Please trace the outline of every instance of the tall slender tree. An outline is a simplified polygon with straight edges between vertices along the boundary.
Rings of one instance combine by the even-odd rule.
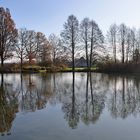
[[[46,64],[51,65],[52,64],[52,60],[51,55],[52,51],[52,47],[47,39],[46,39],[43,44],[39,47],[38,59],[39,63],[43,65],[48,65]]]
[[[46,60],[42,60],[43,56],[44,58],[46,54],[46,49],[48,45],[48,42],[46,36],[41,32],[37,32],[35,38],[35,45],[34,50],[35,48],[35,54],[36,60],[39,60],[40,61],[39,59],[41,58],[41,62],[42,61],[44,61],[43,63],[45,64],[45,61]]]
[[[131,29],[131,45],[132,55],[132,59],[134,62],[134,58],[136,47],[136,40],[135,29],[133,29],[135,28]]]
[[[126,62],[125,61],[125,49],[126,37],[127,29],[126,31],[127,28],[125,24],[121,24],[119,27],[119,40],[121,47],[121,53],[122,57],[121,57],[122,59],[122,63]]]
[[[131,29],[129,28],[127,28],[126,42],[126,62],[127,64],[130,59],[130,55],[131,43]]]
[[[61,33],[61,37],[63,38],[63,42],[65,43],[67,47],[70,47],[70,49],[72,56],[71,54],[72,58],[72,69],[74,72],[75,66],[75,50],[78,39],[79,31],[79,24],[78,20],[74,15],[70,15],[64,25],[64,29]]]
[[[95,50],[98,50],[99,48],[103,48],[103,45],[104,37],[101,30],[100,29],[98,25],[95,21],[91,20],[93,21],[90,21],[90,64],[89,64],[91,69],[92,65],[92,62],[94,62],[96,61],[92,59],[97,59],[93,56],[97,56]]]
[[[38,52],[38,46],[36,42],[37,33],[36,32],[32,30],[28,30],[27,33],[27,42],[28,40],[26,48],[26,54],[29,64],[31,64],[33,59],[35,58]]]
[[[137,30],[136,38],[136,42],[137,46],[136,44],[138,50],[140,51],[140,29]]]
[[[18,34],[18,39],[15,49],[16,55],[18,59],[19,57],[20,61],[20,68],[22,72],[23,62],[26,57],[26,48],[28,40],[27,35],[27,29],[23,28],[21,29],[19,29]]]
[[[60,49],[61,51],[60,44],[60,40],[55,34],[51,34],[49,37],[49,42],[52,48],[52,53],[53,65],[56,65],[56,60],[59,54]]]
[[[80,26],[81,40],[84,44],[85,51],[86,57],[86,61],[88,69],[89,67],[89,51],[88,53],[89,47],[89,41],[90,27],[90,22],[89,18],[84,18],[81,23]]]
[[[113,49],[112,53],[113,51],[113,57],[115,64],[117,61],[117,47],[116,49],[117,43],[117,34],[118,28],[116,24],[112,24],[109,29],[108,34],[108,40],[110,45],[111,43],[111,46]]]

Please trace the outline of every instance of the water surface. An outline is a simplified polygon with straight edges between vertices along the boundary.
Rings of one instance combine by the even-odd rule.
[[[57,73],[55,74],[40,75],[38,74],[27,75],[13,74],[7,74],[1,75],[0,90],[0,140],[13,140],[17,139],[22,140],[140,140],[140,134],[139,132],[140,128],[140,75],[113,75],[94,73]]]

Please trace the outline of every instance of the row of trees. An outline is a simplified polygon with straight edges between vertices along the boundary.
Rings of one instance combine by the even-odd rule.
[[[75,60],[82,57],[86,60],[86,66],[90,69],[95,62],[104,62],[106,55],[111,61],[116,63],[121,60],[122,63],[135,62],[139,62],[140,35],[140,31],[135,29],[131,29],[124,24],[118,26],[115,24],[111,25],[107,33],[107,38],[104,42],[104,37],[102,32],[98,25],[94,20],[90,20],[89,18],[85,18],[79,23],[78,19],[74,15],[70,15],[67,20],[64,24],[64,28],[61,33],[59,38],[55,34],[51,34],[47,39],[43,33],[39,32],[35,32],[34,30],[20,29],[16,29],[14,21],[11,17],[9,9],[5,9],[1,7],[0,10],[0,51],[1,65],[3,68],[4,61],[14,56],[20,60],[21,66],[21,70],[22,68],[23,62],[28,61],[30,65],[33,61],[33,60],[44,65],[50,64],[54,64],[54,65],[63,63],[68,64],[74,69],[75,67]]]
[[[115,24],[112,24],[109,29],[108,32],[108,41],[112,49],[112,59],[116,64],[118,60],[119,62],[119,58],[121,58],[121,62],[123,63],[134,62],[138,63],[140,60],[140,53],[139,55],[140,47],[140,30],[136,30],[135,28],[130,29],[132,28],[128,27],[124,24],[119,25],[119,26]]]
[[[24,28],[18,30],[17,28],[16,30],[15,24],[12,18],[11,17],[9,9],[5,9],[1,7],[0,10],[0,50],[1,66],[3,67],[4,62],[5,60],[13,57],[13,56],[20,59],[21,67],[22,70],[22,66],[23,62],[28,61],[30,65],[32,63],[34,59],[38,62],[44,63],[52,60],[54,64],[55,63],[57,54],[58,54],[58,51],[62,53],[62,49],[58,50],[58,46],[60,46],[60,39],[56,36],[53,34],[50,35],[49,40],[48,40],[44,34],[40,32],[36,32],[33,30],[28,30]]]
[[[72,57],[72,67],[74,71],[75,63],[75,57],[77,54],[81,56],[84,56],[86,60],[87,66],[89,68],[91,68],[93,61],[97,60],[95,59],[93,59],[97,54],[96,50],[100,48],[103,48],[103,44],[104,38],[102,32],[99,27],[97,23],[95,21],[88,19],[90,18],[85,18],[81,21],[80,25],[78,20],[74,15],[70,15],[72,16],[69,16],[67,21],[64,25],[64,29],[61,34],[61,35],[64,45],[70,48],[70,53]]]

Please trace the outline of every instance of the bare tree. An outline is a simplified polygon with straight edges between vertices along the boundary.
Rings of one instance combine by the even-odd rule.
[[[72,48],[70,49],[72,54],[72,69],[74,72],[75,66],[75,60],[74,62],[75,56],[74,57],[75,53],[75,50],[76,44],[78,40],[79,27],[79,23],[77,19],[74,15],[70,15],[67,20],[67,21],[64,25],[64,29],[61,34],[61,36],[63,39],[63,40],[67,46],[68,47]]]
[[[137,30],[136,39],[136,45],[138,50],[140,51],[140,29]]]
[[[68,65],[71,61],[71,55],[68,48],[64,46],[63,47],[63,43],[61,41],[60,39],[59,45],[59,49],[57,55],[57,61],[56,61],[58,65],[59,62],[59,65]]]
[[[3,68],[4,62],[5,60],[13,56],[13,49],[16,43],[17,34],[17,30],[15,26],[15,24],[11,16],[9,9],[5,9],[2,7],[0,7],[0,51],[1,65]]]
[[[92,58],[97,56],[97,52],[96,54],[95,50],[103,47],[103,44],[102,46],[104,39],[104,37],[101,30],[100,29],[98,25],[95,21],[92,20],[90,23],[90,69],[92,66],[92,62],[96,60],[92,60],[94,59]]]
[[[55,34],[51,34],[49,37],[49,42],[52,47],[52,54],[53,64],[56,65],[56,60],[59,56],[58,57],[60,50],[61,52],[61,48],[62,49],[60,44],[60,40]]]
[[[37,32],[36,34],[35,41],[37,50],[39,51],[40,48],[45,44],[47,39],[45,35],[41,32]]]
[[[47,55],[46,50],[48,51],[47,47],[48,48],[49,41],[48,43],[46,36],[41,32],[38,32],[36,33],[35,42],[37,53],[36,54],[36,58],[39,62],[40,60],[42,64],[42,61],[45,65],[45,60],[46,56],[44,55]]]
[[[119,42],[121,46],[121,51],[122,59],[122,63],[126,62],[125,61],[125,47],[126,39],[126,35],[127,31],[126,33],[127,29],[126,31],[127,28],[125,24],[121,24],[119,27]]]
[[[42,63],[44,65],[48,65],[46,64],[51,65],[52,64],[52,60],[51,55],[52,51],[52,47],[49,42],[49,41],[46,40],[40,51],[41,64]]]
[[[37,33],[36,32],[32,30],[28,30],[27,33],[27,39],[28,43],[27,41],[26,51],[26,55],[28,60],[29,60],[29,64],[31,64],[33,59],[35,58],[38,52],[38,45],[36,43]]]
[[[27,38],[28,40],[27,35],[28,35],[27,32],[28,34],[27,29],[23,28],[19,30],[18,33],[18,41],[16,46],[15,49],[16,55],[18,59],[19,57],[20,61],[20,67],[22,72],[23,62],[26,57],[26,47],[28,44],[27,45],[28,41]]]
[[[89,67],[89,51],[88,53],[89,47],[89,38],[90,30],[89,32],[90,28],[90,22],[89,18],[84,18],[81,23],[80,26],[81,40],[84,44],[86,56],[86,61],[88,69]]]
[[[130,53],[131,49],[130,51],[131,47],[131,29],[128,28],[127,30],[126,43],[126,48],[127,46],[126,51],[126,62],[127,64],[130,58],[129,54],[130,56]]]
[[[136,40],[135,29],[133,29],[135,28],[131,29],[131,43],[132,55],[132,59],[134,62],[135,49],[136,49],[135,44],[136,46]]]
[[[117,34],[118,28],[116,24],[112,24],[109,29],[108,34],[108,40],[111,45],[113,49],[113,55],[114,61],[116,64],[117,60],[117,47],[116,49],[117,43]]]

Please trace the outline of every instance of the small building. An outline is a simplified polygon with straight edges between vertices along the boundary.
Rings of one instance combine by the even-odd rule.
[[[87,63],[85,58],[83,57],[79,58],[81,59],[76,59],[75,62],[75,67],[87,67]]]

